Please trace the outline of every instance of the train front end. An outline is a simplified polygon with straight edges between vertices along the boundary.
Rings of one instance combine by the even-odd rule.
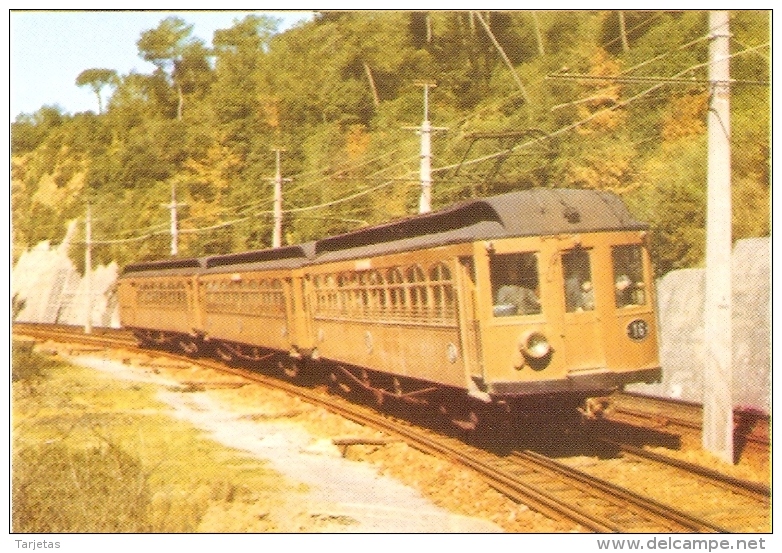
[[[569,197],[562,207],[551,208],[551,226],[557,233],[511,237],[475,243],[477,294],[477,326],[480,330],[480,360],[472,374],[473,395],[482,395],[490,401],[524,403],[538,410],[543,405],[577,404],[590,397],[607,395],[627,384],[658,382],[662,376],[659,362],[653,274],[648,251],[646,226],[623,220],[590,221],[604,216],[604,205],[579,204]],[[610,203],[609,215],[618,208]]]

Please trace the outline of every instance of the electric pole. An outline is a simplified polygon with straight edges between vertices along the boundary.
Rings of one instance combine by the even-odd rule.
[[[274,226],[272,242],[272,247],[277,248],[281,247],[282,223],[282,183],[285,181],[290,181],[290,179],[283,179],[281,175],[281,166],[280,155],[285,149],[276,148],[271,150],[276,153],[276,175],[273,181],[274,185],[273,213],[274,219]]]
[[[170,255],[174,256],[178,255],[178,230],[177,207],[186,205],[177,203],[176,198],[176,185],[172,182],[171,203],[169,204],[161,204],[161,206],[169,209],[171,214],[170,219],[170,224],[171,244]]]
[[[91,232],[92,221],[91,208],[91,203],[88,202],[85,220],[85,302],[86,306],[85,308],[86,314],[85,318],[84,331],[85,334],[91,334],[92,330],[92,295],[91,254],[92,245]]]
[[[421,193],[419,204],[419,213],[427,213],[431,211],[431,187],[432,183],[431,172],[431,135],[432,131],[441,130],[446,130],[446,127],[432,127],[429,119],[428,104],[429,88],[437,86],[433,83],[424,82],[419,84],[424,87],[424,116],[422,124],[419,128],[414,128],[421,135],[420,160],[420,171]]]
[[[708,117],[708,164],[706,242],[706,276],[704,306],[704,352],[703,447],[729,463],[734,463],[733,438],[732,364],[732,317],[731,256],[732,243],[731,228],[732,219],[731,200],[729,46],[730,40],[728,11],[712,11],[709,16],[710,46],[709,80],[712,84]]]

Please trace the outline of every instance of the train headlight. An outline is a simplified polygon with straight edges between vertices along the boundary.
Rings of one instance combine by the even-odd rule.
[[[544,358],[549,355],[551,348],[550,344],[546,337],[541,333],[536,331],[532,331],[525,334],[520,341],[520,348],[525,357],[535,360],[539,360]]]

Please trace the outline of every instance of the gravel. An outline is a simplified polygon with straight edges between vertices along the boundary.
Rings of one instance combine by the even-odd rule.
[[[118,378],[147,382],[159,386],[157,398],[170,407],[169,414],[202,430],[207,438],[270,463],[271,467],[289,479],[307,486],[306,500],[280,497],[273,513],[263,513],[278,521],[277,527],[296,532],[464,533],[525,532],[560,532],[573,530],[511,501],[489,487],[468,470],[420,452],[379,432],[366,428],[279,391],[252,384],[240,385],[241,379],[189,364],[173,364],[169,361],[141,361],[131,355],[104,356],[90,354],[67,357],[71,362],[106,372]],[[252,513],[229,513],[224,510],[206,514],[200,528],[205,531],[225,530],[225,523],[217,521],[227,516],[235,521],[230,531],[253,531],[252,524],[242,525],[242,520],[256,520]],[[384,445],[352,445],[341,448],[334,445],[333,439],[363,438],[369,441],[389,441]]]

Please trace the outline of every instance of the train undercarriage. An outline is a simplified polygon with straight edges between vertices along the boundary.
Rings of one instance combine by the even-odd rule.
[[[223,340],[211,339],[203,336],[144,329],[133,329],[133,333],[142,347],[175,351],[191,357],[210,356],[228,363],[238,363],[266,373],[293,381],[327,384],[334,392],[356,400],[367,401],[377,407],[397,411],[405,410],[434,415],[445,419],[460,430],[473,431],[485,426],[528,424],[532,426],[540,424],[543,419],[554,421],[576,421],[585,416],[594,416],[593,402],[584,394],[559,394],[527,396],[497,396],[487,403],[472,397],[464,389],[381,372],[324,359],[314,359],[309,356]]]

